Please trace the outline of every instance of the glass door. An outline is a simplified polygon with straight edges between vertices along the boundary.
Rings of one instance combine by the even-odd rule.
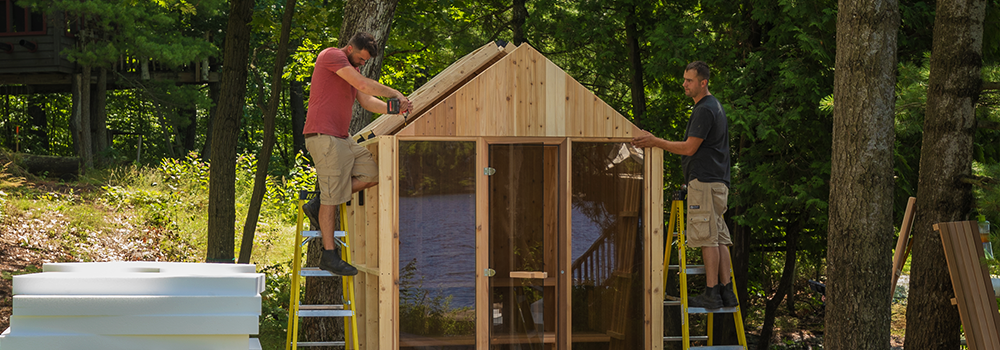
[[[488,283],[491,309],[490,338],[490,349],[554,349],[556,324],[556,286],[558,218],[556,202],[558,197],[558,148],[541,144],[494,144],[489,146],[490,173],[489,180],[489,263],[491,276]]]

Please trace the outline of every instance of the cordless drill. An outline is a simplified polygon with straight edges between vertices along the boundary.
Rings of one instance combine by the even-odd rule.
[[[387,114],[399,114],[400,112],[401,103],[399,99],[394,97],[393,98],[389,98],[387,101]]]

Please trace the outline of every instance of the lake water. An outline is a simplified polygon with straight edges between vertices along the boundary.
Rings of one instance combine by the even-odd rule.
[[[414,197],[399,197],[400,227],[399,267],[402,271],[408,264],[412,264],[414,275],[410,281],[400,281],[402,288],[416,286],[430,292],[429,296],[453,297],[450,305],[454,308],[463,307],[473,307],[475,302],[475,196],[471,194],[455,194]],[[572,211],[572,259],[576,260],[600,237],[601,227],[574,207]]]

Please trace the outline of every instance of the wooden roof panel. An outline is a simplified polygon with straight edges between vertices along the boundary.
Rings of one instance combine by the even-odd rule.
[[[576,137],[631,137],[634,127],[629,121],[590,91],[526,43],[514,50],[460,87],[449,96],[433,106],[401,130],[397,135],[418,136],[451,136]]]

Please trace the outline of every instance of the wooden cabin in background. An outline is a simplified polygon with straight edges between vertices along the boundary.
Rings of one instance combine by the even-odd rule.
[[[634,125],[529,45],[503,47],[490,43],[462,58],[411,95],[415,108],[410,116],[384,115],[354,136],[373,153],[379,166],[379,185],[354,196],[347,213],[353,258],[361,273],[354,280],[361,349],[414,349],[426,347],[456,349],[661,349],[663,345],[663,171],[663,152],[658,149],[635,150],[629,143],[636,130]]]

